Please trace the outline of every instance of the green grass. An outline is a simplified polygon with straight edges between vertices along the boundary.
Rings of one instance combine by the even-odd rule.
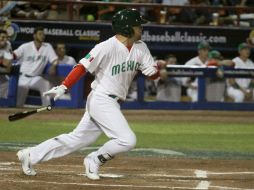
[[[202,150],[209,151],[222,151],[237,152],[254,153],[254,126],[250,124],[226,124],[198,122],[185,123],[183,122],[176,122],[172,123],[145,124],[137,123],[133,124],[136,133],[139,139],[140,144],[139,145],[143,147],[150,147],[171,149],[175,150],[202,151]]]
[[[172,122],[168,123],[164,122],[155,122],[157,123],[149,122],[131,122],[130,125],[136,134],[138,140],[137,147],[148,148],[161,148],[182,151],[219,151],[223,152],[254,153],[254,124],[229,123],[219,123],[215,122],[211,123],[203,122],[182,122]],[[75,129],[76,123],[68,121],[63,121],[60,123],[57,121],[43,121],[29,120],[30,121],[21,120],[16,122],[0,121],[0,143],[4,142],[25,143],[38,143],[47,139],[63,133],[67,133]],[[103,143],[108,139],[103,135],[93,146],[104,144]]]

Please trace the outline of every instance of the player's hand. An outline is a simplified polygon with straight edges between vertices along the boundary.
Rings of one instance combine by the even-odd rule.
[[[167,64],[167,62],[163,60],[157,60],[156,63],[160,69],[162,69],[166,68]]]
[[[61,96],[67,92],[67,87],[63,85],[58,86],[54,87],[48,91],[44,92],[43,95],[43,96],[47,96],[54,97],[54,101],[55,101],[61,97]]]
[[[166,69],[161,69],[160,72],[160,78],[162,81],[166,81],[168,78],[168,74]]]
[[[143,74],[150,77],[151,76],[157,73],[158,72],[158,68],[155,67],[155,66],[151,66],[142,71],[142,75]]]

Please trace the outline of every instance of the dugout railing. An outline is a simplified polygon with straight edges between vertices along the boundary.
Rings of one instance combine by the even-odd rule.
[[[169,76],[174,77],[198,77],[198,102],[182,102],[148,101],[145,100],[145,78],[143,75],[139,74],[137,78],[137,84],[138,94],[137,101],[125,102],[120,105],[124,109],[151,109],[155,110],[162,109],[190,110],[254,110],[254,103],[252,102],[239,103],[227,102],[207,102],[205,98],[206,88],[206,78],[215,78],[217,77],[216,73],[218,68],[214,67],[197,67],[175,66],[168,66],[167,69]],[[71,95],[71,100],[58,100],[54,102],[52,100],[52,105],[56,107],[81,108],[85,106],[86,100],[82,97],[84,97],[84,83],[87,77],[84,77],[76,83],[70,91]],[[10,76],[9,94],[7,99],[0,99],[0,107],[15,107],[16,103],[16,97],[18,76]],[[254,78],[254,69],[240,69],[224,68],[224,78]],[[70,71],[73,67],[66,65],[59,65],[57,69],[57,76],[66,76]],[[27,103],[36,105],[41,103],[40,97],[27,97]]]

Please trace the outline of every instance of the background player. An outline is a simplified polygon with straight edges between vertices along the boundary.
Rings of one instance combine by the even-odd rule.
[[[0,29],[0,73],[7,73],[10,72],[11,66],[11,62],[13,58],[11,45],[9,41],[8,40],[8,36],[6,31]],[[6,75],[2,75],[0,74],[0,98],[7,98],[8,93],[9,77]]]
[[[66,55],[66,47],[64,43],[62,42],[58,42],[55,47],[55,51],[58,57],[58,61],[60,65],[61,64],[73,65],[71,66],[76,65],[76,62],[74,58],[68,55]]]
[[[181,101],[181,85],[182,81],[181,77],[169,77],[166,69],[167,65],[175,65],[177,64],[177,60],[176,56],[172,54],[168,54],[165,59],[165,62],[164,60],[160,60],[156,63],[159,65],[160,71],[160,80],[157,81],[157,90],[156,99],[160,101],[166,101],[177,102]]]
[[[14,52],[15,57],[19,60],[20,68],[20,75],[18,83],[17,102],[17,107],[21,107],[24,105],[29,89],[31,89],[39,91],[41,95],[42,101],[42,105],[50,105],[50,98],[42,96],[43,93],[51,88],[50,82],[41,76],[44,70],[47,63],[50,62],[52,63],[52,67],[50,69],[50,74],[55,74],[55,67],[58,63],[58,59],[56,54],[54,50],[50,44],[44,42],[45,38],[44,29],[40,27],[35,28],[33,36],[34,40],[30,42],[23,44],[17,49]]]
[[[48,140],[34,147],[19,151],[17,155],[22,164],[23,172],[27,175],[36,175],[36,171],[31,166],[37,163],[66,155],[91,144],[104,132],[110,140],[97,150],[89,154],[84,160],[87,177],[91,179],[96,180],[100,178],[98,172],[100,166],[120,153],[128,151],[134,147],[136,143],[136,137],[120,110],[119,101],[124,101],[126,97],[129,87],[134,77],[139,70],[145,75],[153,79],[158,78],[159,72],[155,63],[145,43],[141,41],[142,29],[141,24],[147,23],[136,9],[125,9],[115,14],[112,21],[113,29],[116,35],[97,45],[77,64],[65,79],[61,85],[53,88],[44,94],[47,95],[52,95],[55,101],[61,96],[77,81],[88,71],[95,74],[95,79],[91,85],[92,89],[87,99],[86,112],[76,128],[70,134],[63,134]]]
[[[249,100],[253,101],[254,95],[254,80],[250,78],[229,78],[228,81],[227,85],[228,85],[227,89],[227,93],[229,97],[231,97],[234,101],[235,102],[239,103],[240,102],[244,102],[244,100]],[[240,45],[239,43],[238,50],[239,56],[235,58],[232,60],[235,64],[235,68],[248,69],[252,69],[254,68],[254,64],[252,60],[250,58],[250,54],[251,52],[249,44],[245,43],[241,43]]]
[[[198,45],[198,56],[195,57],[186,62],[185,65],[190,66],[206,67],[208,60],[208,55],[209,51],[211,48],[208,42],[204,41],[201,41]],[[190,77],[184,77],[182,78],[183,82],[183,85],[187,87],[187,94],[191,99],[192,102],[196,102],[198,99],[198,79],[196,78]]]

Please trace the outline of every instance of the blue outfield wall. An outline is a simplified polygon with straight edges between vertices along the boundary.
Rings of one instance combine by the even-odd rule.
[[[254,103],[242,103],[220,102],[205,102],[205,90],[206,86],[205,81],[205,77],[216,77],[217,67],[202,68],[181,66],[174,66],[172,67],[168,67],[167,69],[170,76],[179,77],[186,77],[193,76],[198,77],[199,81],[198,98],[198,102],[172,102],[150,101],[144,101],[145,77],[140,74],[137,79],[138,95],[137,101],[129,102],[125,102],[121,104],[121,109],[150,109],[157,110],[161,109],[182,110],[237,110],[254,111]],[[84,83],[87,77],[83,77],[73,86],[70,92],[71,96],[71,100],[58,100],[54,102],[52,100],[52,104],[54,107],[77,108],[81,108],[85,107],[86,100],[84,98]],[[7,99],[0,99],[0,107],[15,107],[16,103],[16,99],[18,78],[17,76],[10,76],[9,94]],[[254,69],[238,69],[224,68],[224,77],[238,77],[242,78],[247,77],[254,77]],[[72,67],[68,65],[59,65],[57,68],[57,76],[65,76],[71,71]],[[27,104],[41,105],[40,97],[27,97]],[[45,72],[47,73],[47,67]]]

